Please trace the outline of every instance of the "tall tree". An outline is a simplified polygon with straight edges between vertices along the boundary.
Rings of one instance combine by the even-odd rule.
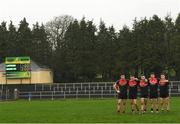
[[[8,28],[8,35],[7,39],[8,43],[8,56],[17,56],[17,53],[16,52],[18,48],[16,45],[17,43],[17,32],[15,26],[14,26],[12,21],[11,20]]]
[[[7,39],[8,33],[6,25],[6,22],[2,22],[0,26],[0,54],[2,58],[3,59],[6,55],[7,57],[8,49],[8,43]]]
[[[180,73],[179,69],[180,71],[180,14],[178,14],[178,16],[175,21],[175,32],[174,41],[174,45],[173,49],[175,54],[174,55],[174,60],[175,62],[174,61],[175,70],[177,73],[177,75],[176,75],[178,78],[179,80]]]
[[[47,32],[46,34],[45,28],[43,24],[40,27],[38,23],[34,24],[36,25],[33,25],[32,34],[32,49],[34,49],[32,55],[33,59],[40,63],[45,65],[49,65],[50,66],[51,61],[52,57],[51,59],[52,51],[52,47],[47,37]]]
[[[29,25],[27,21],[26,22],[26,18],[25,18],[21,21],[20,22],[17,34],[18,35],[17,38],[17,42],[16,46],[17,45],[16,47],[18,47],[17,52],[16,50],[17,55],[22,56],[28,55],[28,56],[32,55],[32,37],[31,28],[30,30]]]
[[[63,16],[54,17],[54,19],[46,23],[45,28],[49,36],[51,43],[52,41],[53,47],[54,49],[59,48],[60,48],[64,38],[65,32],[66,32],[68,27],[70,24],[70,23],[74,21],[74,18],[72,16],[66,15],[61,15]]]

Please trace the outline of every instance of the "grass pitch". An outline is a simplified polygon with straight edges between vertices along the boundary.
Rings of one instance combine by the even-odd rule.
[[[170,99],[170,111],[168,114],[166,111],[152,114],[149,110],[146,114],[142,115],[138,114],[132,114],[130,111],[130,105],[128,100],[127,106],[127,110],[125,114],[117,114],[116,109],[117,100],[115,99],[95,99],[91,100],[87,99],[80,99],[76,100],[76,99],[61,100],[47,101],[49,100],[35,101],[27,101],[23,100],[15,101],[4,102],[0,102],[0,122],[3,123],[15,122],[18,123],[22,122],[26,123],[34,123],[32,122],[41,123],[60,122],[64,123],[68,122],[81,123],[87,122],[94,123],[107,123],[130,122],[128,123],[135,122],[158,122],[158,123],[162,122],[167,123],[180,122],[180,99],[179,97],[175,97]]]

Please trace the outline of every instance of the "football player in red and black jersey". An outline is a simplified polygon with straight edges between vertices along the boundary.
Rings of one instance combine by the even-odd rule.
[[[125,114],[126,106],[127,92],[128,82],[125,78],[125,76],[126,75],[122,74],[121,73],[120,78],[113,86],[117,93],[118,93],[118,97],[117,112],[119,113],[121,109],[121,101],[123,103],[122,110],[123,114],[124,112]]]
[[[159,84],[160,92],[161,107],[161,111],[164,111],[164,99],[166,99],[166,110],[168,113],[169,109],[169,90],[168,92],[169,88],[168,84],[169,86],[169,82],[167,79],[166,81],[165,74],[162,73],[160,76]]]
[[[154,104],[153,104],[155,100],[156,105],[155,103],[156,107],[156,113],[158,113],[158,79],[156,78],[154,73],[151,73],[149,80],[150,92],[150,99],[151,109],[151,113],[153,113]]]
[[[148,92],[148,81],[143,74],[142,76],[141,74],[141,79],[139,83],[140,91],[141,105],[141,113],[142,113],[146,112],[147,108],[147,104]]]
[[[134,77],[136,76],[132,75],[131,74],[130,79],[128,83],[129,87],[129,98],[131,102],[131,109],[134,114],[134,109],[135,111],[134,106],[135,106],[137,111],[139,111],[139,109],[137,103],[137,93],[138,79]]]

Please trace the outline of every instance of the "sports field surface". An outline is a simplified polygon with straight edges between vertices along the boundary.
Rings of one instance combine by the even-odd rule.
[[[31,123],[35,122],[38,123],[63,122],[61,123],[67,122],[82,123],[86,122],[97,123],[101,123],[134,122],[162,122],[166,123],[180,122],[180,97],[176,97],[169,99],[171,100],[170,105],[170,111],[168,114],[165,110],[162,114],[162,112],[157,113],[159,114],[154,113],[150,113],[149,110],[146,114],[140,115],[142,114],[132,114],[130,111],[130,107],[129,100],[127,106],[128,106],[127,110],[125,114],[118,114],[116,111],[116,99],[93,99],[91,100],[87,99],[83,99],[53,100],[55,101],[47,100],[41,100],[27,101],[23,100],[3,102],[0,102],[0,122],[6,123],[11,122],[24,122]]]

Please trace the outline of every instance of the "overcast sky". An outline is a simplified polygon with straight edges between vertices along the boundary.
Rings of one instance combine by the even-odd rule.
[[[5,21],[9,22],[11,19],[15,25],[18,25],[20,20],[25,16],[30,25],[35,24],[36,21],[45,23],[50,20],[55,16],[66,14],[73,16],[75,18],[80,19],[84,16],[89,20],[93,19],[96,24],[99,24],[100,19],[102,18],[108,26],[113,25],[118,29],[122,28],[125,24],[131,27],[132,23],[132,20],[136,17],[139,19],[143,17],[150,17],[154,14],[156,14],[162,18],[163,18],[169,13],[175,19],[180,11],[180,0],[0,0],[0,22]]]

